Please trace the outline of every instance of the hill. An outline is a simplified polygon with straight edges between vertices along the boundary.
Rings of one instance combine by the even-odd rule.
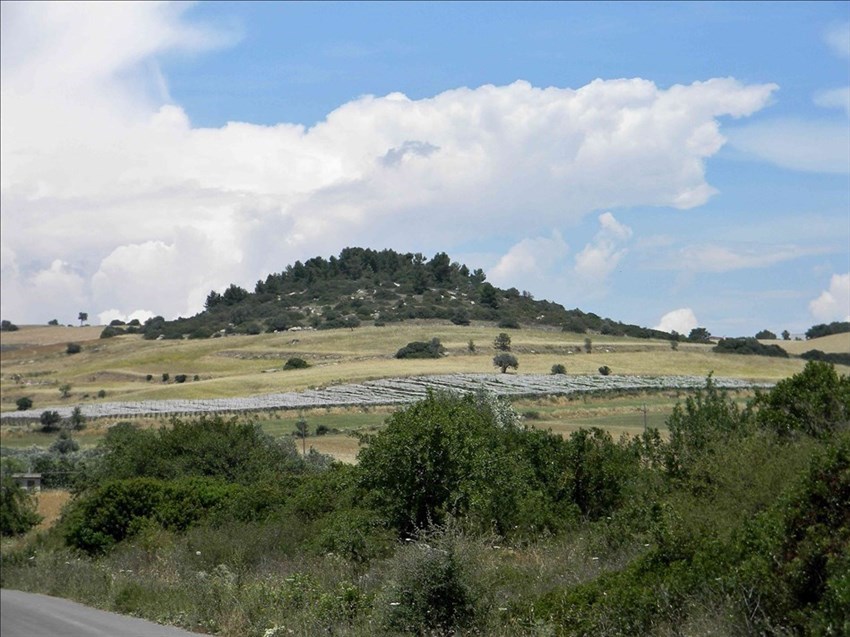
[[[458,325],[469,325],[472,321],[494,324],[505,329],[531,325],[553,327],[577,333],[591,332],[605,335],[671,339],[671,334],[605,318],[576,309],[566,310],[561,304],[534,299],[530,293],[512,288],[504,290],[490,284],[480,268],[473,271],[441,252],[428,260],[421,254],[380,251],[353,247],[342,250],[338,257],[317,257],[288,266],[283,271],[256,282],[253,293],[232,283],[224,292],[211,291],[206,300],[204,311],[192,317],[170,321],[158,316],[146,322],[141,331],[147,339],[207,338],[228,333],[255,334],[297,329],[355,328],[367,323],[379,325],[417,319],[443,319]],[[121,326],[114,326],[113,333],[121,332]]]

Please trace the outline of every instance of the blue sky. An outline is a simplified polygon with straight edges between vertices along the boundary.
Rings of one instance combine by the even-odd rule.
[[[686,332],[697,324],[718,335],[751,335],[761,329],[802,333],[811,325],[850,317],[850,3],[740,3],[139,3],[2,3],[2,316],[17,323],[73,322],[80,310],[97,319],[190,315],[200,310],[206,294],[234,282],[247,286],[299,259],[336,254],[347,245],[448,254],[455,260],[484,269],[492,283],[624,321]]]

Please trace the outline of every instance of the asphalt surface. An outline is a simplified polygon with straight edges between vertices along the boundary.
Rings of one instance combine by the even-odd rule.
[[[198,637],[197,633],[92,608],[69,600],[3,588],[0,592],[0,634],[4,637]]]

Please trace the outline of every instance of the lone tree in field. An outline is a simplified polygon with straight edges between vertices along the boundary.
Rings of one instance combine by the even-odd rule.
[[[296,420],[296,436],[302,439],[302,455],[306,457],[306,439],[309,434],[309,427],[307,421],[303,417]]]
[[[494,348],[500,351],[507,352],[511,351],[511,340],[510,336],[506,333],[502,332],[495,338],[494,343]]]
[[[518,368],[518,362],[515,356],[509,353],[502,353],[495,356],[493,360],[494,366],[499,367],[502,373],[505,373],[509,367],[515,370]]]
[[[41,412],[40,419],[43,432],[48,433],[58,430],[61,417],[57,411],[48,411]]]
[[[80,320],[80,325],[82,326],[84,322],[88,320],[88,314],[85,312],[79,312],[78,317],[79,322]]]

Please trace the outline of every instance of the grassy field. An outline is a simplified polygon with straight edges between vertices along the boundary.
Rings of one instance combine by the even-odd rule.
[[[384,377],[457,372],[492,372],[493,340],[501,330],[492,326],[476,325],[465,327],[436,323],[338,330],[296,332],[182,341],[144,341],[138,334],[99,340],[100,327],[27,327],[2,334],[0,365],[0,410],[14,411],[17,398],[31,397],[37,409],[96,401],[229,397],[288,391]],[[667,375],[674,374],[727,376],[760,381],[776,381],[799,371],[805,365],[803,360],[715,354],[708,345],[681,344],[676,352],[664,341],[594,336],[592,355],[584,353],[584,335],[541,329],[510,330],[513,351],[519,361],[519,373],[548,373],[554,363],[564,364],[569,374],[596,374],[599,367],[607,364],[617,374]],[[447,356],[438,360],[395,360],[394,353],[408,342],[438,337],[447,348]],[[784,346],[829,351],[850,351],[850,338],[838,335],[801,343],[789,342]],[[282,371],[283,363],[294,355],[306,359],[311,365],[310,369]],[[66,353],[67,342],[80,343],[83,352],[71,356]],[[59,387],[70,384],[70,396],[62,398]],[[173,382],[178,374],[186,374],[188,381],[181,384]],[[475,344],[475,352],[469,352],[469,341]],[[162,382],[163,374],[169,374],[169,382]]]
[[[22,327],[19,331],[2,333],[0,364],[0,408],[14,412],[17,398],[31,397],[36,411],[98,401],[230,397],[299,390],[386,377],[463,372],[492,372],[493,340],[501,330],[490,325],[457,326],[439,322],[420,322],[347,330],[308,331],[196,340],[146,341],[136,334],[100,340],[101,327]],[[605,364],[616,374],[724,376],[758,381],[776,381],[801,371],[806,361],[713,353],[710,345],[681,344],[675,352],[668,342],[620,337],[592,336],[592,354],[584,352],[585,336],[548,329],[507,330],[512,340],[512,352],[519,358],[519,373],[548,373],[556,362],[565,365],[569,374],[594,375]],[[645,425],[662,428],[679,396],[667,392],[636,396],[565,398],[518,401],[515,405],[530,425],[567,434],[580,427],[599,426],[615,435],[639,433]],[[307,438],[306,445],[346,461],[354,461],[359,445],[352,431],[369,431],[381,425],[393,408],[321,409],[264,413],[254,415],[266,431],[274,436],[291,435],[297,418],[305,417],[312,433],[323,424],[331,433]],[[437,337],[447,349],[446,357],[436,360],[397,360],[393,354],[407,343]],[[4,425],[0,433],[4,447],[48,446],[54,438],[27,427]],[[794,354],[811,349],[850,353],[850,336],[843,334],[802,342],[778,342]],[[86,430],[74,435],[83,447],[96,445],[113,421],[92,421]],[[304,358],[312,365],[309,369],[282,371],[284,361],[293,356]],[[65,352],[68,342],[80,343],[82,351],[71,356]],[[163,420],[136,419],[141,426],[159,426]],[[70,395],[63,399],[59,387],[70,384]],[[173,382],[178,373],[187,375],[186,383]]]

